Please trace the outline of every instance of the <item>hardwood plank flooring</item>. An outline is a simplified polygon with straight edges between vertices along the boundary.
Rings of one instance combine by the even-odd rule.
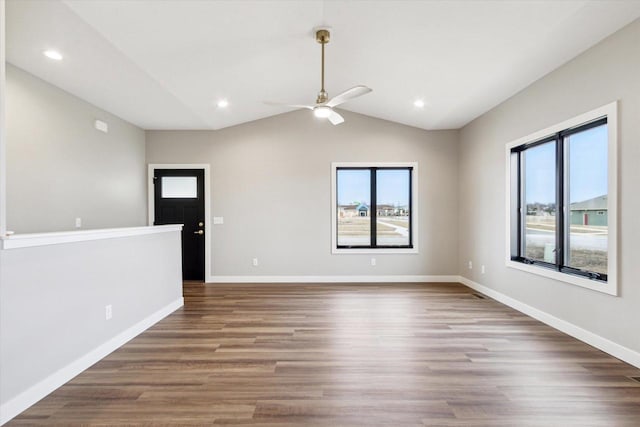
[[[185,306],[98,363],[11,421],[9,425],[206,425],[251,426],[546,426],[640,426],[640,383],[629,378],[640,376],[638,369],[488,298],[479,300],[469,288],[456,284],[260,284],[206,285],[186,283]]]

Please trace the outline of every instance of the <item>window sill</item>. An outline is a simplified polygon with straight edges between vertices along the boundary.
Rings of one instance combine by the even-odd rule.
[[[600,282],[582,277],[560,272],[534,265],[525,264],[507,259],[506,266],[559,281],[575,285],[614,296],[618,296],[617,284],[610,273],[608,282]]]
[[[414,248],[400,248],[396,249],[390,248],[369,249],[365,248],[358,249],[334,248],[332,250],[332,254],[418,254],[419,252],[415,246]]]

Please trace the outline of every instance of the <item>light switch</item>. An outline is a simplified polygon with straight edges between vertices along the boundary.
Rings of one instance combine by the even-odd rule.
[[[222,217],[213,217],[213,224],[215,225],[219,225],[224,223],[224,218]]]
[[[95,120],[94,125],[95,129],[105,133],[108,133],[108,125],[107,123],[100,120]]]

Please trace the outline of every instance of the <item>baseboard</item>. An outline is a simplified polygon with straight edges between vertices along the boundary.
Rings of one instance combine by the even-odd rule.
[[[455,275],[365,275],[359,276],[355,275],[333,276],[329,275],[309,276],[277,276],[209,276],[206,282],[209,283],[372,283],[389,282],[405,283],[418,282],[422,283],[429,282],[459,282],[459,276]]]
[[[0,406],[0,425],[4,424],[79,374],[147,329],[183,305],[185,300],[181,297],[139,322],[83,356],[67,365]]]
[[[605,338],[545,312],[521,302],[502,293],[494,290],[464,277],[460,275],[459,282],[488,296],[491,298],[532,317],[558,330],[584,342],[636,367],[640,368],[640,353],[609,340]]]

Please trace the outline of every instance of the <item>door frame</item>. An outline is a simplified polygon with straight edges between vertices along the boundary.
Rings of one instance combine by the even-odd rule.
[[[150,163],[148,166],[148,225],[153,226],[155,215],[155,209],[154,186],[153,180],[156,169],[197,169],[204,170],[204,199],[205,245],[205,263],[204,282],[207,283],[212,275],[211,256],[211,233],[210,190],[210,164],[166,164]]]

